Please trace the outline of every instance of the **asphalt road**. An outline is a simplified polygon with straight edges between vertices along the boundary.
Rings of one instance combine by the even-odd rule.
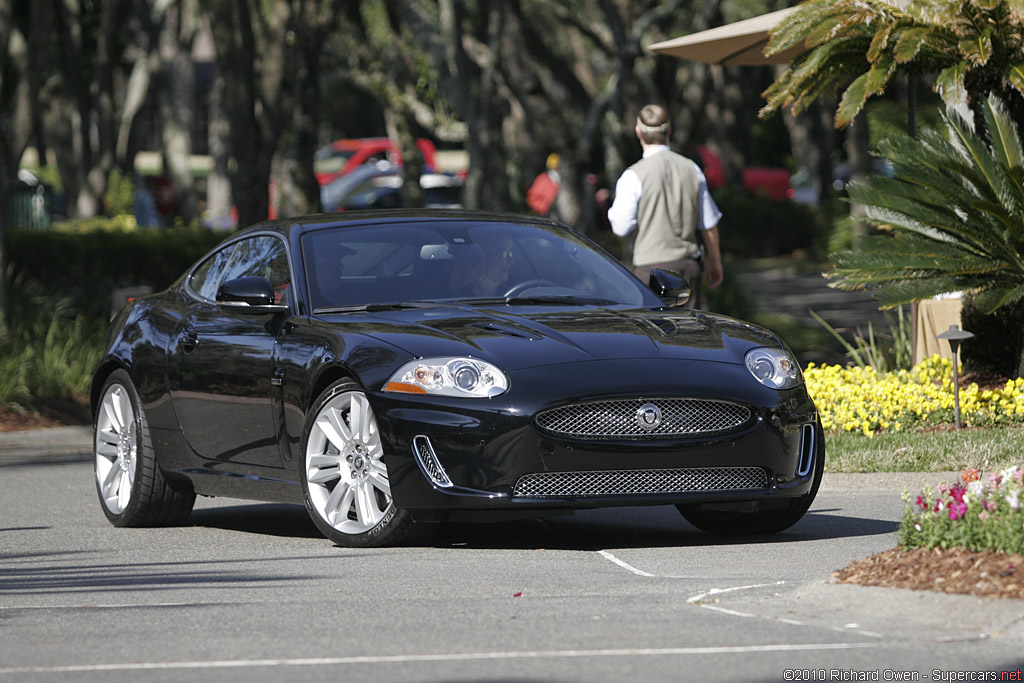
[[[902,507],[900,490],[936,477],[828,475],[812,511],[790,531],[770,538],[719,539],[697,532],[670,507],[591,511],[567,518],[488,525],[450,525],[419,547],[372,550],[341,550],[319,536],[302,508],[223,499],[200,499],[188,527],[169,529],[115,529],[98,508],[88,455],[45,444],[15,446],[0,439],[0,681],[425,681],[623,681],[1020,680],[1024,661],[1024,603],[834,584],[829,574],[854,560],[893,547]]]

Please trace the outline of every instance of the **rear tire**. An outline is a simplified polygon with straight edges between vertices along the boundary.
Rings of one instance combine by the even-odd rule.
[[[815,499],[823,475],[825,452],[823,432],[819,423],[816,428],[816,438],[818,446],[815,453],[814,471],[811,490],[805,495],[792,499],[783,507],[767,509],[754,512],[739,512],[706,510],[699,504],[681,504],[676,506],[685,519],[700,530],[715,535],[754,535],[778,533],[792,526],[804,516]]]
[[[161,471],[154,452],[146,418],[131,378],[125,371],[119,369],[112,373],[104,384],[94,421],[94,469],[97,491],[103,511],[112,524],[121,527],[171,526],[183,524],[190,515],[195,499],[194,493],[178,490],[170,485]]]
[[[377,424],[367,397],[355,382],[345,378],[336,382],[323,392],[310,411],[304,432],[302,485],[307,509],[313,522],[324,535],[339,545],[347,547],[376,547],[396,545],[418,536],[423,526],[414,523],[409,512],[398,506],[392,497],[386,465],[382,460],[383,448]]]

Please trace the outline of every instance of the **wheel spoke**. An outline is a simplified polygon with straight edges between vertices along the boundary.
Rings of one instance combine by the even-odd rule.
[[[340,478],[341,474],[340,469],[325,468],[321,468],[308,474],[308,481],[312,484],[316,484],[323,485],[329,482]]]
[[[356,493],[355,504],[357,517],[360,523],[367,527],[371,527],[377,523],[383,516],[383,512],[378,508],[372,487],[364,482],[356,486]]]
[[[102,406],[105,413],[110,424],[109,428],[112,433],[117,434],[123,433],[123,419],[119,409],[119,404],[116,397],[117,390],[113,389],[108,395]]]
[[[330,444],[334,446],[339,450],[343,450],[347,444],[352,441],[352,435],[350,430],[341,417],[339,411],[332,408],[328,408],[317,418],[316,425],[323,433]]]
[[[385,466],[379,462],[372,462],[370,472],[367,479],[370,484],[387,496],[389,501],[391,498],[391,493],[390,486]]]
[[[106,473],[101,483],[101,488],[105,497],[110,498],[114,497],[118,489],[118,484],[117,480],[121,472],[119,465],[115,461]]]
[[[117,459],[118,453],[117,440],[116,436],[104,431],[99,433],[99,438],[96,445],[96,454],[112,461]]]
[[[118,387],[118,390],[114,393],[113,398],[115,405],[115,410],[119,419],[117,426],[118,433],[123,435],[128,433],[133,430],[134,424],[134,412],[127,391],[122,387]]]
[[[121,510],[125,509],[130,501],[130,499],[132,488],[130,472],[126,473],[122,472],[118,480],[117,497],[118,506]]]
[[[372,412],[365,397],[359,394],[353,394],[350,405],[350,422],[352,429],[352,434],[354,439],[365,444],[369,441],[371,428],[370,424],[372,420]]]
[[[348,520],[348,512],[352,505],[354,494],[353,488],[349,483],[342,481],[335,488],[326,502],[324,508],[324,514],[327,520],[334,526],[338,526]]]

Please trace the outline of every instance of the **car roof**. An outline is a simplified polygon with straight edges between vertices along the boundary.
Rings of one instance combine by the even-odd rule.
[[[318,214],[265,221],[243,229],[239,234],[258,231],[264,232],[269,230],[286,236],[291,234],[333,227],[367,225],[385,223],[418,223],[438,221],[452,222],[459,221],[478,223],[517,223],[565,227],[555,221],[545,218],[520,214],[460,209],[390,209],[386,210],[364,210],[347,212]]]

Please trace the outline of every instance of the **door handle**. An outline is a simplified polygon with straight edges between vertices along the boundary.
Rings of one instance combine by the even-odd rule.
[[[185,330],[179,340],[179,344],[182,348],[183,352],[187,354],[192,352],[198,344],[198,337],[196,331],[190,328]]]

